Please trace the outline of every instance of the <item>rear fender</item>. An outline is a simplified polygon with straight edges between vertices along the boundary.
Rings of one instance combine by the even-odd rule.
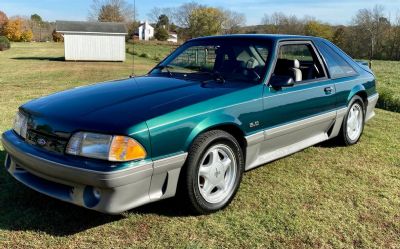
[[[362,95],[366,95],[366,90],[364,86],[362,85],[358,85],[354,86],[350,92],[348,97],[347,100],[347,104],[349,103],[352,98],[356,95],[360,95],[362,98]],[[365,102],[364,104],[366,104]]]

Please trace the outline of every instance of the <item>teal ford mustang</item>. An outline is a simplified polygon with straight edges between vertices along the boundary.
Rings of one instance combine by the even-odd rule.
[[[345,145],[351,145],[357,143],[363,131],[364,123],[374,116],[374,108],[378,99],[373,72],[367,66],[356,62],[329,41],[314,37],[271,35],[230,35],[194,39],[185,43],[144,76],[80,87],[33,100],[21,106],[16,116],[13,129],[2,134],[2,142],[6,152],[5,169],[17,180],[35,190],[55,198],[105,213],[119,213],[144,204],[178,195],[197,213],[210,213],[226,207],[232,200],[239,187],[243,172],[332,138]]]

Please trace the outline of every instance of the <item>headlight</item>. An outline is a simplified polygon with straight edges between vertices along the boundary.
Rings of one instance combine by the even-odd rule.
[[[129,137],[123,136],[115,136],[99,134],[95,133],[83,132],[78,132],[71,137],[69,142],[67,146],[66,153],[73,155],[77,155],[92,158],[94,158],[112,161],[121,161],[119,162],[143,159],[146,157],[146,152],[142,145],[135,140]]]
[[[18,112],[15,117],[13,126],[13,130],[19,135],[25,139],[26,138],[27,128],[27,117],[20,112]]]

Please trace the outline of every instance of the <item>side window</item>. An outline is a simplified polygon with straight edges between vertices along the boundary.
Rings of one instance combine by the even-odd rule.
[[[322,66],[315,52],[313,47],[309,43],[299,44],[287,44],[280,46],[277,63],[275,67],[274,74],[278,76],[290,77],[296,82],[301,82],[306,81],[313,80],[326,77]]]
[[[353,68],[353,67],[346,62],[342,57],[331,48],[324,43],[322,42],[318,42],[318,46],[322,55],[324,57],[330,72],[331,76],[331,78],[337,78],[348,77],[356,75],[357,73]]]

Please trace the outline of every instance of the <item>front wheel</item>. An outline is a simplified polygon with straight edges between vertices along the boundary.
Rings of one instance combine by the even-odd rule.
[[[244,165],[243,154],[239,144],[233,136],[226,132],[219,130],[213,130],[200,135],[194,142],[189,152],[183,177],[183,188],[184,195],[194,212],[200,214],[205,214],[214,212],[224,208],[232,201],[239,187],[244,169]]]
[[[348,110],[344,118],[342,126],[339,137],[341,143],[347,146],[355,144],[358,142],[362,134],[364,127],[365,116],[364,103],[362,99],[358,96],[354,96],[350,102]]]

